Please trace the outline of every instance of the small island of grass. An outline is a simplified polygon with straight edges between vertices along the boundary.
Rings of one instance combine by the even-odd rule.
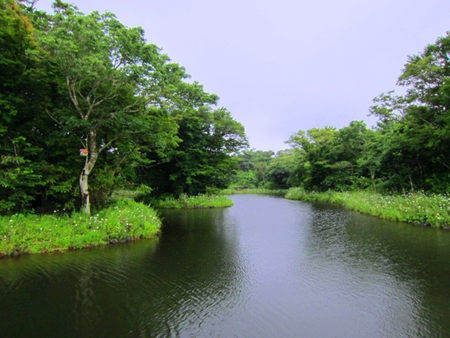
[[[89,217],[82,213],[74,213],[70,215],[59,215],[57,210],[53,215],[28,215],[18,214],[0,217],[0,256],[16,256],[26,254],[38,253],[57,252],[137,240],[154,236],[158,234],[162,223],[155,210],[143,204],[127,199],[116,199],[110,206]]]
[[[77,212],[70,215],[62,214],[56,209],[52,215],[18,214],[0,217],[0,257],[39,253],[61,252],[104,245],[128,242],[151,237],[159,234],[162,222],[154,208],[193,209],[218,208],[229,207],[233,205],[233,201],[228,197],[221,195],[208,195],[188,196],[184,194],[177,199],[171,198],[154,201],[152,207],[128,198],[118,197],[112,200],[110,206],[89,217],[85,213]]]
[[[186,194],[182,194],[178,199],[171,197],[161,200],[155,201],[152,205],[158,208],[171,209],[194,209],[217,208],[222,208],[229,207],[233,206],[233,201],[229,198],[223,195],[207,195],[187,196]]]

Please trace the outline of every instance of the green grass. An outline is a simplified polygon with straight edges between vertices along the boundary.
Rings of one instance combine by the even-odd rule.
[[[124,241],[128,241],[153,236],[159,232],[162,223],[155,210],[143,204],[127,199],[117,199],[113,205],[90,217],[80,213],[75,213],[70,216],[48,215],[41,216],[16,214],[16,215],[0,217],[0,256],[33,253],[61,251]]]
[[[61,251],[143,238],[156,235],[160,230],[161,222],[155,210],[145,205],[126,198],[119,198],[109,207],[90,217],[80,213],[75,213],[70,216],[57,214],[40,216],[19,214],[0,217],[0,256],[33,253]],[[377,194],[366,191],[344,192],[307,192],[300,188],[292,188],[287,191],[281,190],[252,189],[223,191],[224,194],[248,193],[278,195],[291,199],[307,201],[319,201],[344,205],[353,210],[382,218],[411,223],[417,223],[442,227],[450,226],[450,194],[428,195],[421,193],[415,193],[399,195],[385,195]],[[189,197],[183,194],[179,199],[169,198],[163,201],[154,202],[154,207],[165,208],[213,208],[228,207],[233,205],[232,200],[223,195],[202,195]]]
[[[308,201],[319,201],[340,204],[356,211],[386,219],[397,221],[412,223],[416,223],[441,227],[445,227],[450,225],[450,194],[427,195],[423,193],[412,193],[400,195],[383,195],[365,191],[343,192],[307,192],[300,188],[290,188],[285,197],[289,199]]]
[[[115,190],[112,196],[114,198],[124,198],[133,199],[137,197],[143,193],[137,190]]]
[[[277,190],[265,189],[251,188],[245,189],[226,189],[221,191],[221,194],[225,195],[242,194],[261,194],[279,196],[284,196],[287,192],[287,190],[281,190],[283,189]]]
[[[225,196],[221,195],[209,195],[187,196],[186,194],[182,194],[179,199],[171,198],[167,198],[164,200],[155,201],[152,205],[158,208],[186,209],[195,209],[212,208],[216,208],[229,207],[233,205],[233,201],[229,198]]]

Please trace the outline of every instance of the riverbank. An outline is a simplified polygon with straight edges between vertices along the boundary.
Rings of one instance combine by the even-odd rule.
[[[426,226],[430,226],[441,227],[446,229],[450,229],[450,195],[426,195],[423,193],[412,193],[400,195],[383,195],[365,191],[343,192],[307,192],[300,188],[290,188],[285,197],[292,200],[313,201],[341,204],[355,211],[374,216],[395,221],[405,222],[419,224]]]
[[[232,189],[226,189],[221,191],[221,194],[225,195],[242,194],[259,194],[284,197],[286,195],[287,191],[282,189],[276,190],[267,189],[249,188],[236,188]]]
[[[157,235],[160,230],[162,223],[155,210],[141,203],[128,199],[117,199],[111,206],[90,217],[80,213],[74,213],[70,215],[25,215],[20,214],[0,217],[0,256],[16,256],[24,254],[58,252],[102,245],[126,242]]]
[[[229,207],[233,206],[233,201],[229,198],[223,195],[208,195],[188,196],[184,194],[177,199],[171,197],[164,200],[158,200],[153,202],[152,205],[157,208],[172,209],[194,209],[217,208],[222,208]]]

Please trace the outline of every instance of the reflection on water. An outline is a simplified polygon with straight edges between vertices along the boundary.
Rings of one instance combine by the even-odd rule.
[[[163,211],[164,227],[161,237],[130,244],[42,256],[38,255],[0,260],[0,337],[280,337],[437,337],[450,336],[450,264],[446,261],[450,254],[450,232],[384,221],[325,204],[311,204],[267,196],[239,195],[233,197],[236,206],[227,209],[213,210]]]

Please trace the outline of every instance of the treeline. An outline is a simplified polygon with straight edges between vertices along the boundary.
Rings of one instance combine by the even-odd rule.
[[[331,190],[340,191],[367,189],[382,193],[423,191],[431,193],[445,193],[450,191],[450,37],[448,33],[433,44],[428,45],[420,54],[410,56],[398,80],[398,85],[404,89],[404,94],[396,95],[392,91],[375,98],[375,105],[370,108],[370,113],[378,117],[377,127],[369,129],[363,121],[353,121],[348,126],[341,129],[330,127],[312,129],[295,133],[287,142],[292,148],[276,153],[253,150],[245,151],[239,155],[240,170],[233,180],[233,187],[282,188],[301,187],[306,190],[323,191]]]
[[[404,88],[402,96],[389,92],[376,98],[370,113],[378,117],[378,126],[369,129],[363,121],[354,121],[344,128],[325,127],[298,131],[286,141],[291,147],[276,154],[270,151],[246,150],[247,142],[243,126],[224,108],[217,108],[218,96],[205,92],[201,84],[190,80],[184,68],[172,61],[156,46],[146,42],[142,28],[127,28],[111,13],[82,13],[74,6],[58,0],[53,3],[54,12],[50,14],[33,8],[35,1],[0,0],[0,214],[30,211],[43,212],[82,210],[86,213],[104,207],[116,187],[138,188],[150,198],[199,194],[227,187],[231,182],[234,187],[281,189],[296,187],[318,191],[338,191],[368,189],[379,192],[405,192],[420,191],[442,193],[450,190],[450,38],[448,34],[429,45],[420,54],[409,57],[397,83]]]
[[[54,2],[52,14],[34,8],[35,1],[0,0],[0,215],[34,210],[38,212],[82,210],[89,215],[92,207],[96,209],[102,208],[116,187],[138,187],[149,195],[155,196],[203,193],[209,189],[226,187],[237,166],[237,160],[232,155],[247,145],[243,126],[235,120],[225,108],[216,108],[219,96],[205,92],[199,83],[191,81],[184,68],[173,62],[155,45],[147,43],[142,28],[127,28],[111,13],[82,13],[74,6],[58,0]]]

